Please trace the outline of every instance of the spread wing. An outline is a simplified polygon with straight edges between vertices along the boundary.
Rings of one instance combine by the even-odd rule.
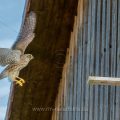
[[[12,49],[16,50],[20,50],[23,55],[24,53],[24,52],[27,47],[33,39],[34,39],[35,35],[34,31],[36,23],[36,14],[34,12],[30,12],[26,18],[25,17],[25,22],[21,29],[18,37],[12,48]]]

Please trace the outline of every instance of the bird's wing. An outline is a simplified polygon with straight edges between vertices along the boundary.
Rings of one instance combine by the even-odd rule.
[[[27,47],[33,39],[35,35],[34,32],[34,31],[36,24],[36,14],[34,12],[30,12],[27,17],[26,16],[25,22],[21,29],[18,37],[12,48],[12,49],[16,50],[16,49],[21,51],[22,54],[24,54],[24,52]]]
[[[0,66],[6,66],[6,65],[18,62],[20,59],[21,52],[18,50],[12,50],[8,48],[0,48]]]

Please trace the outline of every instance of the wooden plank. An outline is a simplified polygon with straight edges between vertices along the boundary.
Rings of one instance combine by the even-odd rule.
[[[70,86],[69,91],[69,120],[72,120],[72,110],[71,112],[72,106],[73,92],[73,33],[72,31],[71,38],[70,51],[70,65],[69,78],[70,82],[69,83]]]
[[[91,40],[91,27],[92,29],[91,21],[92,17],[91,10],[91,3],[92,5],[91,0],[86,1],[88,2],[88,7],[87,5],[88,9],[87,7],[88,11],[87,9],[88,15],[88,26],[87,41],[87,46],[86,50],[87,48],[86,62],[86,79],[89,75],[90,69],[90,59],[91,51],[90,46],[91,42],[90,38]],[[88,120],[89,118],[89,86],[87,83],[85,89],[86,89],[85,94],[85,120]],[[87,79],[86,80],[87,82]]]
[[[120,84],[120,78],[110,77],[101,77],[93,76],[89,76],[88,81],[89,84],[94,85],[98,84],[101,85],[108,85],[119,86]]]
[[[72,49],[71,54],[71,75],[70,73],[71,77],[71,80],[70,78],[71,82],[71,91],[70,89],[71,95],[71,99],[70,97],[71,101],[70,108],[71,115],[69,116],[72,116],[68,119],[73,120],[74,120],[74,116],[75,118],[74,113],[74,109],[73,111],[74,107],[74,102],[73,104],[74,98],[74,86],[75,82],[74,77],[74,51],[75,37],[74,39],[75,34],[73,30],[72,43],[71,51]]]
[[[104,45],[105,41],[105,39],[106,33],[105,35],[106,31],[106,0],[102,0],[102,9],[101,7],[102,11],[101,9],[102,18],[101,23],[102,23],[101,27],[102,27],[101,39],[100,48],[101,48],[100,53],[100,75],[103,76],[104,76],[104,73],[105,69],[104,71],[105,59],[104,61],[105,57],[105,51],[104,53],[105,43]],[[99,98],[99,108],[98,106],[99,110],[99,120],[103,120],[104,105],[104,86],[100,86],[99,88],[100,94],[99,92],[100,97]]]
[[[65,67],[66,65],[65,70],[66,68],[65,73],[65,85],[64,98],[65,98],[64,101],[64,108],[65,110],[63,120],[68,120],[68,110],[67,112],[68,105],[68,101],[67,103],[68,99],[68,89],[69,91],[68,86],[68,82],[69,84],[68,80],[68,76],[69,64],[69,49],[67,49],[66,60],[65,65],[66,63]]]
[[[117,70],[117,77],[120,77],[120,0],[118,0],[118,22],[117,20],[118,27],[117,40],[117,47],[116,45],[117,49],[117,62],[116,60],[117,64],[116,62]],[[115,120],[120,120],[120,87],[116,87],[116,99],[115,104],[116,102],[116,106],[115,113],[116,111],[115,116]]]
[[[81,111],[83,115],[83,119],[85,119],[86,115],[87,113],[88,115],[88,108],[86,108],[86,94],[88,91],[86,90],[89,90],[85,88],[89,86],[85,86],[88,84],[86,84],[87,80],[86,77],[87,79],[86,74],[87,68],[86,70],[87,66],[87,59],[86,61],[87,55],[87,47],[88,33],[88,0],[84,0],[84,16],[82,17],[84,17],[83,21],[84,19],[83,28],[83,59],[82,66],[83,64],[82,71],[82,75],[83,87],[84,85],[83,90],[84,91],[83,94],[84,92],[83,99],[83,104],[82,111]]]
[[[89,75],[94,75],[94,67],[95,63],[94,65],[95,57],[95,33],[96,23],[95,25],[96,21],[95,22],[96,18],[96,0],[91,0],[91,5],[92,3],[91,8],[92,15],[91,18],[92,16],[91,23],[92,27],[91,28],[91,37],[90,41],[91,39],[90,48],[91,52],[90,50],[91,53],[90,58],[90,70]],[[95,90],[94,86],[90,86],[89,93],[89,120],[93,120],[94,118],[94,99],[95,101],[94,97],[95,98],[94,94],[94,90]]]
[[[117,26],[118,28],[117,21],[117,17],[118,11],[117,13],[118,1],[116,0],[112,0],[112,10],[111,14],[112,26],[111,24],[112,30],[111,38],[110,47],[109,45],[111,54],[110,59],[110,63],[111,61],[110,65],[111,69],[110,67],[110,76],[115,77],[116,77],[117,69],[116,70],[117,65],[116,67],[117,62],[116,64],[117,53],[116,49],[117,45],[116,47],[117,35]],[[110,120],[115,120],[115,111],[116,113],[115,108],[117,107],[115,103],[116,95],[116,87],[114,86],[111,87],[110,96],[110,109],[109,107],[110,111],[110,113],[109,117],[110,115]]]
[[[65,80],[66,68],[66,64],[64,64],[62,75],[62,85],[61,90],[62,88],[61,97],[61,118],[59,119],[63,120],[65,112],[64,107],[65,109],[65,102],[64,104],[65,100],[65,95],[64,97],[65,93],[64,90],[65,92]]]
[[[111,0],[107,0],[106,3],[106,14],[107,12],[106,17],[106,35],[104,53],[105,51],[105,66],[104,64],[105,70],[105,76],[109,76],[110,74],[109,75],[110,71],[110,58],[109,60],[110,54],[110,50],[109,46],[111,37]],[[110,102],[110,98],[108,97],[110,97],[109,93],[111,88],[107,86],[105,86],[104,97],[104,113],[103,111],[104,115],[104,120],[110,119],[109,113],[110,111],[109,107],[111,106],[109,106]]]
[[[81,120],[83,120],[81,118],[82,110],[82,106],[81,108],[82,104],[82,76],[81,78],[82,74],[82,35],[83,37],[82,33],[82,29],[83,23],[82,25],[83,21],[83,0],[80,0],[80,12],[81,10],[80,15],[80,19],[79,17],[80,20],[79,29],[78,33],[79,31],[78,38],[78,82],[77,89],[78,87],[77,94],[77,105],[80,109],[80,112],[77,112],[77,113],[78,117],[77,115],[76,119]]]
[[[95,42],[95,75],[98,75],[96,76],[100,75],[100,57],[101,59],[100,55],[101,45],[100,47],[101,43],[101,26],[102,12],[101,14],[102,8],[102,0],[96,0],[97,4],[96,6],[97,6],[96,21],[96,31],[95,35],[96,33]],[[99,103],[100,95],[99,97],[100,93],[100,88],[97,84],[95,87],[95,100],[94,115],[94,120],[98,120],[100,115],[99,112],[100,112],[99,109]]]
[[[74,38],[74,50],[73,48],[74,52],[73,59],[74,59],[73,64],[74,64],[73,69],[73,76],[74,82],[73,95],[73,120],[77,119],[76,118],[77,106],[76,107],[77,93],[76,95],[77,89],[77,62],[78,54],[77,47],[77,43],[78,39],[77,38],[78,29],[77,25],[78,27],[77,22],[77,17],[75,17],[74,23],[75,21],[74,28],[74,33],[75,31]]]
[[[82,69],[82,63],[81,65],[82,61],[82,46],[81,33],[81,31],[80,33],[81,29],[79,29],[78,36],[78,69],[77,67],[78,71],[76,72],[78,72],[77,76],[78,74],[77,79],[78,77],[77,82],[77,93],[76,91],[77,97],[76,105],[79,109],[80,107],[80,111],[81,109],[81,96],[82,92],[81,89],[82,83],[81,79]],[[76,114],[76,119],[80,120],[81,111],[80,112],[79,110]]]
[[[66,105],[67,114],[66,115],[68,120],[69,120],[70,114],[69,107],[70,109],[70,93],[71,85],[70,87],[71,82],[70,84],[71,81],[70,76],[71,78],[70,74],[71,68],[71,52],[72,38],[72,34],[74,33],[71,33],[70,43],[69,48],[68,61],[68,65],[67,69],[68,67],[67,76],[67,92],[66,90],[67,94]]]
[[[81,83],[81,99],[80,97],[81,101],[81,106],[80,104],[81,108],[81,116],[80,114],[81,118],[79,119],[83,120],[83,105],[84,99],[83,101],[84,91],[84,82],[82,78],[83,72],[82,69],[81,71],[81,77],[80,75]],[[83,25],[81,28],[81,34],[80,37],[81,35],[80,41],[81,39],[81,60],[82,58],[81,63],[81,69],[83,68]],[[83,17],[82,18],[83,20]]]
[[[68,68],[67,73],[67,88],[66,95],[67,93],[66,104],[66,109],[67,111],[66,115],[67,119],[65,120],[69,120],[69,116],[70,112],[69,114],[70,111],[68,110],[70,106],[70,72],[71,62],[70,64],[71,60],[71,46],[72,42],[71,44],[72,40],[72,37],[70,39],[69,52],[68,57],[68,61],[67,70]],[[71,35],[72,36],[72,32]]]
[[[82,90],[81,103],[81,120],[85,119],[84,118],[84,111],[85,113],[84,109],[84,105],[85,99],[84,101],[85,93],[85,81],[84,77],[85,71],[85,65],[84,67],[85,63],[85,43],[84,45],[85,41],[85,0],[83,2],[83,19],[82,32],[81,31],[82,36],[81,41],[82,39],[82,61],[81,65],[82,63],[82,68],[81,73],[82,71],[81,77],[82,85],[81,86]]]
[[[74,62],[75,66],[74,67],[74,83],[75,81],[74,88],[74,96],[75,98],[73,102],[74,102],[73,105],[74,107],[75,105],[75,111],[73,115],[74,115],[73,118],[73,119],[78,120],[76,119],[80,119],[80,110],[79,112],[80,106],[80,84],[81,86],[80,81],[78,78],[78,74],[81,74],[79,72],[81,71],[78,70],[78,66],[79,62],[78,64],[79,54],[79,26],[80,26],[82,25],[77,23],[80,23],[79,18],[79,16],[81,16],[80,12],[82,11],[78,11],[79,15],[76,17],[75,18],[76,23],[75,21],[76,26],[75,24],[74,28],[75,26],[74,30],[75,29],[74,33],[75,31],[75,41],[74,56],[74,60],[75,58]],[[80,0],[78,4],[79,6],[80,4]],[[78,9],[80,10],[80,8]]]

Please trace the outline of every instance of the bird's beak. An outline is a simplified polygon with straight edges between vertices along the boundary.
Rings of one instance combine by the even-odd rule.
[[[34,57],[35,56],[31,55],[31,59],[34,59]]]
[[[34,56],[32,54],[28,54],[28,56],[30,60],[34,59]]]
[[[34,56],[32,56],[32,59],[34,59]]]

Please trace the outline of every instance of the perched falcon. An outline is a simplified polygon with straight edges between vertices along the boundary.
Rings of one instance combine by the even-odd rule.
[[[32,41],[35,35],[34,32],[35,27],[36,23],[36,16],[34,12],[30,12],[26,18],[25,21],[24,25],[22,26],[18,37],[16,41],[11,49],[7,48],[0,48],[0,65],[2,66],[6,66],[7,64],[7,67],[2,71],[0,75],[0,79],[2,79],[6,77],[8,77],[10,80],[14,81],[21,86],[23,86],[23,82],[24,84],[25,82],[21,77],[20,79],[19,74],[20,70],[27,66],[31,59],[32,61],[33,57],[31,54],[24,54],[25,50],[27,47]]]

